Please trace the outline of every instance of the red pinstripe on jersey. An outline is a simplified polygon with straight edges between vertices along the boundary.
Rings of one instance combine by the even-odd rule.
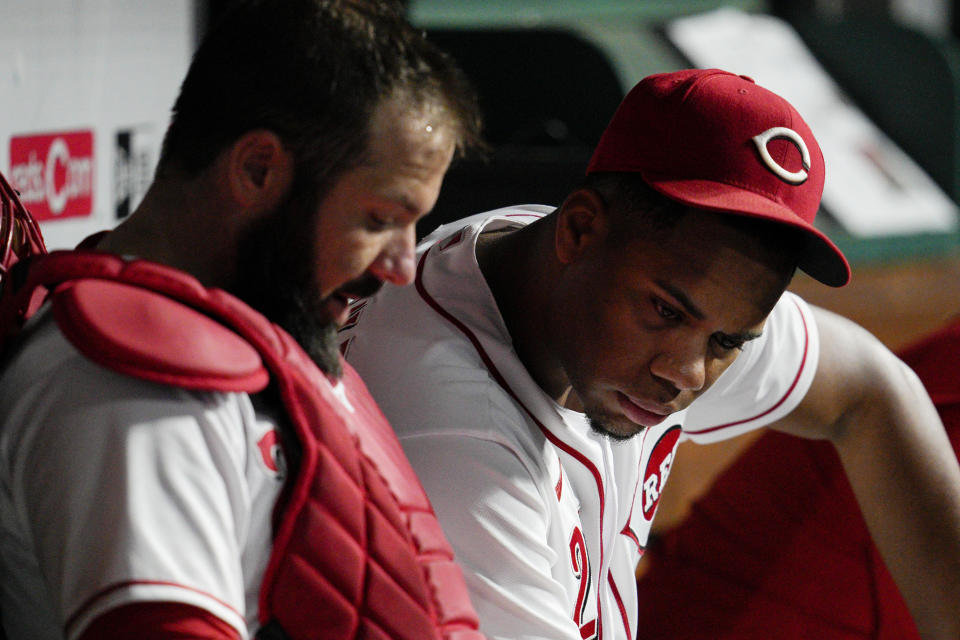
[[[626,637],[630,638],[634,637],[630,631],[628,616],[620,594],[612,575],[612,574],[608,569],[608,583],[610,586],[619,609],[626,633]]]

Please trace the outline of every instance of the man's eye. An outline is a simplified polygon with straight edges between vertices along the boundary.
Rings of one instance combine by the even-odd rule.
[[[714,337],[715,342],[724,350],[729,351],[742,349],[744,342],[721,334],[716,334]]]
[[[660,301],[655,299],[653,303],[656,310],[657,314],[666,319],[671,320],[678,320],[681,316],[677,311]]]
[[[373,213],[368,216],[368,221],[367,226],[370,231],[379,231],[385,229],[390,226],[393,222],[389,217]]]

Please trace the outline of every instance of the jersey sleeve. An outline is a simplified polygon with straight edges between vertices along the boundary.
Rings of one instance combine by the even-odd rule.
[[[460,435],[430,435],[410,438],[404,442],[404,447],[424,486],[464,573],[471,598],[481,621],[480,630],[489,638],[549,638],[563,640],[581,640],[579,631],[572,620],[564,588],[552,575],[553,568],[561,559],[549,544],[549,514],[541,490],[517,455],[501,443]]]
[[[202,638],[206,640],[239,640],[240,636],[236,629],[205,611],[188,605],[160,602],[162,603],[137,603],[112,609],[92,622],[78,640],[102,640],[106,638],[113,640],[166,640],[196,638]]]
[[[51,598],[52,616],[60,621],[66,638],[77,638],[91,621],[120,606],[145,602],[182,603],[206,612],[235,629],[240,637],[247,637],[241,554],[249,516],[244,503],[244,438],[237,425],[242,423],[239,406],[226,394],[197,394],[135,380],[107,371],[79,358],[42,386],[29,389],[37,397],[24,399],[19,419],[27,423],[15,448],[12,491],[23,543],[32,547]]]
[[[684,424],[685,437],[700,443],[709,443],[733,437],[769,424],[787,415],[798,405],[810,387],[816,371],[819,353],[819,338],[814,318],[808,305],[796,295],[786,291],[771,313],[759,338],[748,343],[739,357],[711,388],[691,405]]]

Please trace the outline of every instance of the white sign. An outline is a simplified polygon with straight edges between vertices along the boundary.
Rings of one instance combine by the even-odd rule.
[[[38,219],[49,249],[73,247],[88,234],[112,227],[138,203],[154,168],[171,109],[194,48],[194,0],[164,0],[160,2],[132,2],[128,0],[27,0],[3,3],[3,15],[0,21],[0,170],[21,193],[21,198]]]

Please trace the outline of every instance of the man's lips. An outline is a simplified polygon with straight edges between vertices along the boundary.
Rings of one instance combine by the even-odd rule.
[[[339,327],[343,326],[349,318],[350,306],[354,299],[338,293],[336,293],[327,297],[323,303],[327,317]]]
[[[657,404],[651,403],[636,399],[617,391],[617,399],[621,409],[626,417],[631,421],[639,425],[646,427],[652,427],[661,423],[672,412],[667,408]]]
[[[365,276],[343,286],[328,296],[325,301],[325,305],[329,311],[329,317],[341,328],[349,319],[350,306],[359,299],[369,297],[377,293],[383,285],[382,281],[371,276]]]
[[[337,289],[333,294],[345,297],[350,298],[351,302],[357,299],[362,298],[370,297],[377,293],[382,287],[384,283],[380,279],[370,275],[366,275],[360,277],[345,284]]]

